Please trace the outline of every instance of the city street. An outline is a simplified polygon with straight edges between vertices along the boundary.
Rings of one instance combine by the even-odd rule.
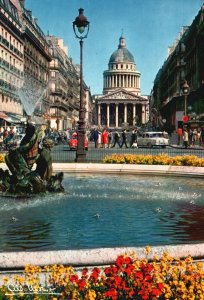
[[[150,154],[154,155],[164,153],[171,156],[184,155],[195,155],[199,157],[204,157],[204,148],[199,147],[191,148],[186,149],[181,146],[171,145],[173,146],[168,146],[164,149],[165,148],[140,148],[136,149],[128,148],[122,148],[122,149],[117,146],[114,148],[105,148],[107,149],[102,148],[94,149],[94,142],[89,142],[89,149],[86,153],[86,158],[88,162],[101,162],[101,160],[107,156],[115,153],[120,154],[126,153],[129,154]],[[64,145],[60,144],[55,146],[52,151],[52,156],[53,162],[74,162],[76,155],[76,151],[70,151],[69,146],[64,144]]]

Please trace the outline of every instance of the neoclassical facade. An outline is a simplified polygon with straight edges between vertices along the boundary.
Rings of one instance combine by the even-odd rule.
[[[149,98],[141,96],[140,81],[140,72],[136,70],[136,66],[133,55],[130,52],[126,47],[126,43],[125,39],[122,35],[119,40],[119,45],[117,50],[111,55],[108,66],[108,70],[104,71],[103,76],[103,95],[95,97],[98,127],[104,126],[116,128],[145,124],[149,118]]]

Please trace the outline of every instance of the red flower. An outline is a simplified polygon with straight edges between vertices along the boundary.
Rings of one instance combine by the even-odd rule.
[[[162,291],[164,288],[164,287],[163,283],[158,283],[157,285],[160,290]]]
[[[124,269],[124,273],[128,276],[130,276],[130,275],[134,269],[134,266],[132,265],[127,265],[129,266]]]
[[[162,292],[161,291],[160,289],[154,288],[151,290],[151,295],[154,296],[160,296]]]
[[[121,267],[124,263],[124,257],[122,256],[118,256],[115,263],[117,265],[115,266]]]
[[[132,263],[132,259],[130,257],[118,256],[118,258],[117,258],[115,263],[117,267],[118,266],[120,269],[124,264],[128,265]]]
[[[88,272],[88,268],[83,268],[82,273],[82,277],[85,277],[86,276]]]
[[[107,277],[113,276],[117,274],[118,270],[118,268],[117,267],[113,265],[114,266],[106,267],[104,270],[104,271]]]
[[[96,267],[92,270],[92,272],[90,276],[90,280],[95,281],[95,283],[98,279],[100,273],[100,269]]]
[[[70,280],[73,284],[73,282],[78,282],[78,275],[72,275],[70,276]]]
[[[78,284],[79,290],[82,290],[80,291],[84,290],[84,289],[86,285],[86,281],[82,279],[78,281]]]
[[[111,267],[106,267],[104,270],[105,275],[108,277],[112,275],[112,271]]]
[[[109,289],[111,290],[105,292],[105,297],[109,297],[113,300],[117,300],[117,291],[113,288]]]
[[[135,273],[135,277],[141,280],[143,279],[143,275],[142,272],[138,271],[136,272]]]

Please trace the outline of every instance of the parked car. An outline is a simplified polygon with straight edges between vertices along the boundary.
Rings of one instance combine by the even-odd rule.
[[[138,139],[137,141],[138,147],[147,147],[151,148],[155,146],[159,146],[163,148],[165,148],[168,144],[169,146],[169,141],[168,134],[164,132],[143,132],[143,133],[138,135]]]
[[[72,150],[76,150],[77,148],[78,143],[77,134],[75,131],[71,136],[71,137],[68,144],[71,151]],[[87,135],[85,139],[85,143],[84,147],[85,145],[85,150],[88,150],[88,140]]]

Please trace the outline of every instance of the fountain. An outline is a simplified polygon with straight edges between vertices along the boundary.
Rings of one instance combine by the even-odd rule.
[[[119,247],[143,247],[147,245],[153,246],[202,243],[204,239],[204,224],[203,220],[204,204],[204,184],[197,178],[138,175],[129,175],[75,174],[65,174],[63,184],[67,193],[57,194],[49,194],[49,197],[36,195],[33,199],[15,201],[15,199],[1,199],[0,217],[2,221],[2,225],[0,229],[0,242],[2,251],[42,251],[47,251],[112,248]]]
[[[28,116],[31,116],[37,108],[38,106],[42,106],[42,101],[45,94],[48,88],[49,87],[43,87],[36,83],[35,82],[28,74],[24,79],[24,83],[22,87],[17,90],[17,92],[22,104],[25,111]]]
[[[4,193],[4,196],[10,195],[17,197],[34,194],[43,193],[47,191],[52,192],[62,192],[64,189],[61,183],[63,178],[63,172],[53,175],[52,174],[52,166],[51,149],[54,145],[52,140],[44,138],[44,133],[41,126],[34,125],[32,121],[32,116],[38,104],[41,103],[46,89],[38,88],[34,82],[34,81],[27,77],[26,76],[23,87],[18,92],[23,106],[28,116],[25,134],[18,148],[10,149],[8,153],[5,157],[5,161],[9,170],[4,171],[3,169],[0,169],[0,191]],[[33,168],[35,162],[37,166],[34,171]]]

